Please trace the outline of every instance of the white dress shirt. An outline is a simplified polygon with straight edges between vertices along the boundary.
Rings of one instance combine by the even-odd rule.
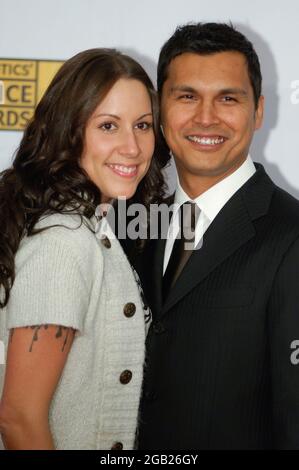
[[[165,249],[164,258],[163,274],[165,273],[170,257],[175,240],[179,232],[179,207],[186,202],[191,200],[196,203],[200,210],[200,214],[195,229],[195,249],[200,247],[204,233],[220,211],[228,201],[246,182],[255,173],[256,169],[249,154],[247,158],[244,162],[237,170],[213,186],[195,199],[193,200],[187,195],[180,185],[179,180],[175,194],[173,216],[169,227]]]

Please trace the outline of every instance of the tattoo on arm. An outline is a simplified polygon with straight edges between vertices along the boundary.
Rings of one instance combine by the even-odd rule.
[[[12,342],[13,336],[15,330],[13,329],[11,329],[10,332],[10,339],[9,337],[10,342]]]
[[[60,338],[63,339],[63,343],[61,351],[63,352],[67,343],[68,338],[71,330],[74,336],[76,331],[73,329],[66,327],[60,326],[56,326],[57,330],[55,334],[55,337],[58,341]],[[33,330],[33,335],[31,343],[29,350],[29,352],[32,352],[35,341],[36,343],[39,339],[39,332],[43,327],[46,331],[48,329],[49,325],[45,324],[46,325],[39,325],[29,326],[25,328],[29,328]],[[14,331],[14,329],[11,329],[10,334],[10,342],[12,342]]]
[[[68,337],[70,332],[70,328],[63,327],[58,325],[56,334],[55,336],[57,339],[63,336],[64,331],[67,330],[65,336],[63,345],[62,349],[62,353],[63,352],[67,342]],[[72,330],[74,334],[74,332],[76,331]]]

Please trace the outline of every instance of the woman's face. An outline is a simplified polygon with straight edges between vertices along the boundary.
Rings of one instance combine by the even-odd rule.
[[[148,170],[154,150],[155,142],[151,101],[147,90],[143,83],[134,79],[125,79],[121,78],[114,85],[106,96],[97,107],[89,119],[86,126],[84,147],[81,159],[81,165],[102,193],[102,203],[118,197],[123,197],[127,199],[133,196],[139,183]]]

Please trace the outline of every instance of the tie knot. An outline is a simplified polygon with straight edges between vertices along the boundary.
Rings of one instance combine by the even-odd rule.
[[[192,201],[188,201],[186,202],[180,206],[181,227],[185,229],[186,228],[191,231],[194,232],[196,225],[200,212],[200,210],[196,203]]]

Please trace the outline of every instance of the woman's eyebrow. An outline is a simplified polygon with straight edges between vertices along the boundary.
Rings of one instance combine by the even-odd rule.
[[[108,113],[99,113],[101,114],[96,114],[98,115],[94,116],[94,120],[95,119],[99,117],[103,117],[108,116],[118,120],[120,120],[120,117],[116,115]]]
[[[140,116],[137,120],[143,119],[145,117],[149,116],[153,116],[153,113],[151,112],[147,113],[146,113]]]
[[[121,118],[117,115],[109,113],[102,113],[95,115],[93,119],[100,117],[111,117],[115,119],[120,120]],[[141,116],[137,118],[137,120],[141,119],[147,116],[151,116],[153,115],[152,112],[147,113],[141,115]]]

